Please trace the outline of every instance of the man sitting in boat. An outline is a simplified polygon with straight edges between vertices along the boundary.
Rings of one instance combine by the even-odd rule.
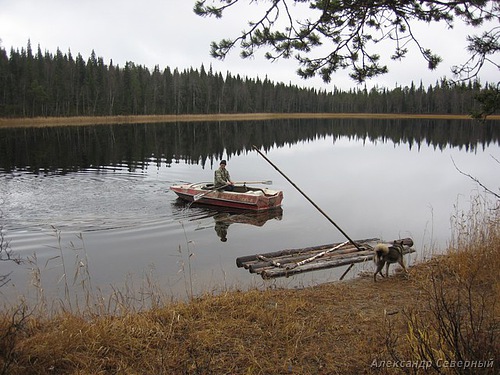
[[[226,190],[230,190],[230,191],[234,190],[234,183],[231,181],[229,172],[226,168],[226,161],[222,160],[219,167],[215,172],[214,181],[214,185],[216,188],[220,188]]]

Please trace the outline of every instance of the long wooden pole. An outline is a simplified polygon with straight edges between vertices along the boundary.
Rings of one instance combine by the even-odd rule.
[[[362,251],[361,247],[348,236],[329,216],[310,198],[289,178],[270,160],[253,144],[253,148],[271,165],[294,187],[322,214],[328,220],[343,234],[347,240],[359,250]]]

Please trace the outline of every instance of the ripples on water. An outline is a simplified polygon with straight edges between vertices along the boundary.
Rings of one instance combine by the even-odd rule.
[[[62,294],[63,261],[68,270],[85,258],[94,284],[104,289],[131,279],[141,284],[146,273],[154,269],[154,279],[176,298],[187,293],[186,281],[187,263],[192,261],[193,269],[197,265],[197,276],[188,276],[196,280],[196,289],[200,291],[213,287],[218,288],[223,277],[214,274],[224,274],[224,268],[234,268],[233,254],[225,253],[222,260],[219,247],[221,243],[216,233],[214,217],[218,212],[205,207],[189,206],[178,200],[169,187],[175,183],[183,182],[188,169],[190,176],[199,175],[201,180],[212,175],[212,171],[201,171],[197,165],[178,165],[173,169],[165,163],[154,161],[138,171],[131,171],[126,165],[84,170],[78,172],[38,174],[22,171],[0,174],[0,179],[4,233],[13,251],[24,259],[36,259],[36,265],[28,263],[14,269],[11,263],[0,264],[0,275],[13,271],[11,278],[16,291],[23,290],[27,279],[30,285],[33,267],[41,268],[46,290]],[[13,296],[4,288],[1,292]],[[64,260],[59,256],[64,253]]]
[[[48,224],[67,230],[87,231],[108,229],[131,226],[136,218],[143,219],[156,215],[158,205],[150,199],[152,193],[156,194],[157,186],[147,183],[146,174],[128,172],[123,169],[117,168],[113,170],[108,169],[88,170],[62,175],[53,174],[45,176],[35,176],[29,173],[17,173],[11,178],[5,178],[6,192],[3,196],[6,204],[5,208],[9,215],[9,227],[15,230],[28,226],[32,229],[44,227]]]

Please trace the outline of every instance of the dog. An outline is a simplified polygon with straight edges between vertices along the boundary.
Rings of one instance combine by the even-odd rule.
[[[389,245],[382,243],[378,243],[374,248],[374,255],[373,259],[376,266],[376,270],[374,274],[374,280],[376,283],[377,279],[376,279],[378,272],[383,278],[382,270],[385,264],[386,268],[386,278],[388,275],[389,265],[393,263],[399,263],[403,268],[406,273],[408,273],[404,260],[403,253],[403,241],[394,241],[393,245]]]

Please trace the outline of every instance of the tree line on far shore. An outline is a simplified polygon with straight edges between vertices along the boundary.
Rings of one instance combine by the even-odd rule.
[[[65,55],[58,48],[55,55],[38,47],[34,54],[29,41],[27,47],[20,50],[11,49],[9,56],[4,48],[0,48],[0,117],[94,116],[234,113],[415,113],[470,114],[478,110],[477,96],[491,87],[488,83],[482,84],[477,81],[456,84],[443,80],[427,87],[413,84],[409,87],[381,88],[358,88],[344,91],[333,86],[331,91],[320,90],[273,82],[268,79],[235,76],[228,72],[224,75],[202,66],[198,69],[191,68],[181,71],[167,67],[163,71],[156,65],[152,71],[145,67],[128,61],[123,68],[110,61],[109,66],[93,52],[86,62],[80,53],[75,58],[69,50]]]

